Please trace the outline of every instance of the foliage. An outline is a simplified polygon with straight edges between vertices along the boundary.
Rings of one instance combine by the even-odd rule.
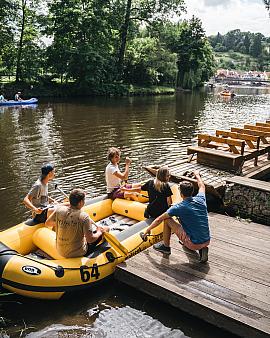
[[[201,21],[197,18],[193,17],[190,21],[186,21],[174,27],[170,26],[168,31],[169,37],[167,37],[168,45],[171,49],[171,50],[177,54],[177,66],[178,68],[177,85],[179,87],[190,89],[201,86],[203,82],[208,80],[213,74],[215,65],[211,46],[209,44],[202,27]]]
[[[155,84],[167,82],[173,83],[177,72],[176,61],[176,55],[167,50],[165,47],[160,44],[157,38],[145,37],[133,39],[127,48],[126,55],[125,71],[124,73],[125,79],[128,83],[141,84]]]
[[[270,59],[269,61],[270,43],[269,39],[260,33],[242,32],[238,29],[231,31],[224,35],[218,34],[214,36],[211,36],[208,38],[218,57],[220,52],[230,56],[230,60],[220,62],[220,58],[218,62],[219,63],[218,68],[224,68],[246,70],[250,70],[251,65],[256,69],[270,71]]]

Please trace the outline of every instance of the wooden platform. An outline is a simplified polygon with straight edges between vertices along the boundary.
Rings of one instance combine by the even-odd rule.
[[[176,236],[171,237],[172,254],[167,256],[155,251],[152,247],[130,259],[116,268],[115,276],[118,280],[172,305],[219,327],[244,337],[269,337],[270,333],[270,228],[261,224],[241,222],[231,217],[210,213],[209,217],[212,239],[209,251],[209,262],[204,264],[199,263],[197,253],[185,250],[178,242]]]
[[[199,170],[207,189],[207,192],[211,193],[215,195],[215,193],[222,195],[224,190],[225,185],[228,178],[235,176],[235,173],[230,173],[230,172],[215,168],[205,165],[197,163],[196,156],[190,161],[187,158],[182,160],[171,162],[166,162],[161,165],[168,165],[171,173],[171,180],[176,183],[178,183],[184,179],[186,179],[185,174],[187,172],[192,172],[195,170]],[[270,174],[270,160],[267,159],[267,154],[258,157],[258,165],[254,167],[254,160],[249,160],[244,163],[242,170],[241,176],[243,176],[251,178],[260,179],[266,175]],[[160,165],[150,165],[143,168],[147,171],[154,177]],[[194,183],[196,182],[194,179]]]

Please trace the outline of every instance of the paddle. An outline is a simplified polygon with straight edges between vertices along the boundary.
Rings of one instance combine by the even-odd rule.
[[[107,232],[104,232],[103,235],[106,241],[117,251],[125,256],[128,254],[128,249],[123,246],[117,238],[113,235]],[[56,183],[55,185],[55,189],[59,190],[65,197],[69,199],[69,197]],[[100,227],[93,221],[94,220],[90,218],[92,222],[96,227],[96,228]]]
[[[60,192],[65,196],[65,198],[69,199],[69,196],[57,185],[59,184],[55,184],[55,189],[56,189]]]

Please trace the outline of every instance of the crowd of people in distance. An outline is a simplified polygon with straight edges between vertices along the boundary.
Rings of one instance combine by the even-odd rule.
[[[204,184],[198,171],[194,171],[194,177],[196,178],[199,190],[197,195],[193,197],[194,191],[193,184],[189,181],[182,181],[179,186],[182,201],[172,206],[172,191],[169,184],[170,174],[167,166],[160,167],[157,171],[156,177],[143,183],[130,184],[126,183],[122,185],[122,181],[127,181],[131,164],[131,160],[127,157],[125,161],[125,168],[123,172],[118,168],[121,157],[121,151],[117,148],[113,147],[108,150],[108,164],[105,171],[108,199],[122,198],[136,201],[141,191],[148,191],[149,200],[144,216],[153,220],[142,236],[145,241],[153,229],[164,221],[163,236],[163,241],[154,245],[154,249],[165,254],[171,254],[170,239],[173,232],[178,238],[180,243],[188,249],[199,252],[201,262],[208,262],[208,248],[210,241],[210,236]],[[85,192],[81,189],[73,189],[69,196],[69,202],[59,203],[48,195],[48,183],[55,177],[55,170],[53,165],[49,163],[41,167],[41,175],[24,198],[24,203],[32,212],[33,220],[37,223],[43,223],[47,226],[55,229],[56,235],[56,246],[59,253],[64,257],[78,257],[86,255],[93,251],[102,238],[104,233],[109,231],[109,226],[97,226],[91,219],[87,213],[82,210],[85,203]]]

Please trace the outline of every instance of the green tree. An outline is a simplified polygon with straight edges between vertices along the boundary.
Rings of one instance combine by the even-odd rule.
[[[41,35],[40,29],[39,16],[41,14],[40,9],[45,5],[41,0],[21,0],[16,3],[17,7],[17,17],[16,24],[18,28],[16,34],[17,46],[16,69],[16,82],[29,79],[37,73],[39,68],[40,68],[42,55],[42,47],[44,47],[40,39]]]
[[[57,0],[49,4],[49,12],[50,16],[47,30],[47,34],[53,37],[52,43],[49,47],[47,52],[48,58],[48,63],[52,72],[57,74],[61,79],[70,80],[74,80],[80,83],[94,84],[101,83],[106,79],[109,80],[112,76],[111,72],[114,68],[114,61],[113,54],[115,49],[114,45],[117,38],[115,31],[115,27],[111,26],[111,21],[110,3],[96,0],[89,1],[79,0]]]
[[[120,31],[120,44],[118,56],[118,72],[121,77],[124,63],[124,58],[126,47],[128,34],[130,25],[133,20],[140,22],[150,26],[158,22],[166,21],[171,18],[175,15],[179,15],[184,9],[184,1],[182,0],[125,0],[125,9],[124,20],[121,26]]]
[[[5,0],[1,0],[0,23],[0,37],[1,35],[0,44],[0,71],[6,74],[12,74],[15,70],[15,64],[16,60],[15,55],[15,51],[16,25],[14,25],[16,18],[16,5],[15,1]]]
[[[163,46],[162,46],[157,38],[145,37],[133,39],[128,45],[126,51],[126,57],[124,73],[125,79],[129,83],[146,85],[170,83],[174,83],[177,72],[176,61],[177,59],[176,54],[172,53]]]
[[[262,35],[260,33],[256,33],[258,34],[255,34],[254,38],[250,46],[250,53],[253,57],[257,57],[261,55],[262,53]]]
[[[198,18],[193,17],[190,21],[185,21],[176,27],[176,29],[168,41],[171,50],[177,54],[177,67],[178,69],[177,82],[176,86],[186,88],[193,88],[202,85],[203,81],[207,81],[213,74],[215,65],[212,49],[205,35],[201,22]]]

